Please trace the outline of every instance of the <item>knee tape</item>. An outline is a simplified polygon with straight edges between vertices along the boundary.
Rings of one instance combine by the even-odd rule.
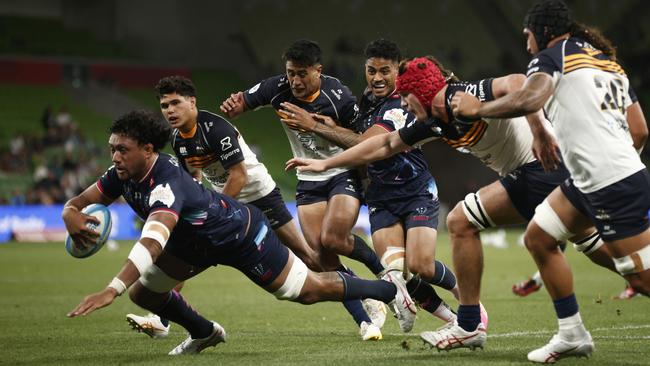
[[[462,202],[463,211],[469,221],[480,230],[495,226],[494,222],[490,219],[482,205],[478,193],[470,193],[465,196],[463,203]]]
[[[558,241],[564,241],[573,235],[566,227],[550,205],[546,199],[541,204],[536,207],[533,219],[541,229]]]
[[[284,300],[293,300],[298,298],[306,280],[309,271],[306,265],[297,257],[293,255],[293,264],[282,286],[277,290],[274,293],[277,299]]]
[[[158,265],[153,264],[146,269],[139,279],[143,286],[153,292],[158,293],[166,293],[172,290],[180,281],[174,279],[169,276],[157,266]]]
[[[650,245],[646,245],[645,247],[635,252],[623,257],[619,258],[613,258],[617,271],[622,275],[627,275],[642,272],[650,268]]]
[[[578,251],[584,253],[582,254],[588,255],[594,252],[600,248],[604,243],[597,231],[592,233],[592,234],[573,243],[574,248]]]
[[[389,246],[381,257],[380,262],[386,270],[391,269],[395,269],[401,271],[404,269],[404,265],[405,249],[402,247]]]

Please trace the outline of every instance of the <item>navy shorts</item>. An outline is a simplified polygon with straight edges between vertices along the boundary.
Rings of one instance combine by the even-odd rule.
[[[503,185],[516,210],[527,220],[531,220],[535,213],[535,209],[555,188],[563,183],[570,175],[563,163],[556,170],[549,172],[544,171],[539,161],[533,161],[522,166],[512,171],[506,176],[500,179],[501,184]]]
[[[258,208],[262,211],[269,221],[272,229],[276,230],[292,220],[293,218],[286,206],[281,195],[279,187],[275,187],[269,194],[257,200],[248,203]]]
[[[273,282],[285,267],[289,257],[289,250],[282,244],[270,226],[269,222],[261,211],[253,206],[247,205],[251,214],[250,225],[247,236],[242,240],[228,243],[220,243],[219,239],[197,233],[190,235],[185,234],[176,236],[172,233],[165,250],[171,254],[190,264],[201,267],[215,266],[219,264],[230,266],[237,269],[258,285],[264,287]]]
[[[641,233],[650,227],[648,212],[650,208],[650,174],[644,169],[624,179],[591,193],[582,193],[573,183],[572,179],[567,179],[561,186],[561,190],[574,207],[591,220],[595,225],[604,241],[612,241],[627,238]]]
[[[351,170],[339,174],[326,181],[305,181],[299,180],[296,190],[296,206],[311,204],[319,202],[327,201],[333,196],[339,194],[345,194],[356,198],[361,201],[362,197],[362,187],[360,179],[356,170]]]
[[[368,204],[369,218],[372,234],[376,231],[390,226],[398,222],[403,222],[406,231],[413,227],[429,227],[437,230],[439,209],[439,201],[436,195],[431,191],[436,187],[432,178],[420,191],[421,192],[409,197],[401,197],[393,199],[369,201]]]

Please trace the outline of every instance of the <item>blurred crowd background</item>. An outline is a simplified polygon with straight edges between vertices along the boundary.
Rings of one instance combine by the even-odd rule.
[[[322,46],[324,73],[338,77],[359,96],[365,86],[363,49],[368,42],[379,37],[396,40],[405,56],[434,55],[462,79],[471,80],[525,71],[528,60],[522,30],[523,17],[533,0],[324,0],[316,3],[296,0],[194,1],[167,0],[5,0],[0,1],[0,194],[0,204],[60,204],[90,184],[110,165],[107,128],[114,117],[139,107],[158,111],[153,86],[160,77],[177,73],[192,78],[198,87],[198,107],[216,112],[222,100],[232,92],[246,89],[264,78],[284,72],[281,52],[294,40],[308,37]],[[646,66],[650,57],[650,3],[643,0],[567,0],[577,20],[598,28],[618,46],[618,56],[643,106],[650,111],[650,69]],[[233,121],[256,151],[289,199],[293,199],[295,176],[282,170],[291,153],[279,121],[270,110],[249,113]],[[477,160],[435,142],[424,149],[439,186],[441,201],[450,204],[497,177]]]

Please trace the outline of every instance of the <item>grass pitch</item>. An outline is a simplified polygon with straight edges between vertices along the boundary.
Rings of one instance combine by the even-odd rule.
[[[96,255],[87,259],[76,259],[66,254],[62,243],[39,244],[15,243],[0,245],[0,365],[90,365],[119,364],[158,365],[374,365],[498,365],[529,364],[525,353],[546,343],[557,327],[551,302],[544,290],[521,299],[516,297],[509,291],[512,284],[525,278],[533,272],[535,266],[524,248],[514,245],[518,232],[512,231],[508,236],[511,246],[507,249],[485,248],[485,268],[482,299],[490,315],[489,334],[486,349],[473,352],[465,349],[439,353],[424,346],[418,336],[419,332],[437,328],[442,322],[421,311],[411,334],[401,334],[396,321],[389,317],[383,330],[384,339],[378,342],[362,342],[357,334],[356,326],[340,304],[328,303],[306,306],[276,300],[273,296],[258,288],[237,271],[224,267],[210,269],[189,282],[183,292],[187,300],[206,316],[221,323],[228,332],[228,341],[195,356],[171,358],[167,353],[187,336],[179,326],[174,325],[168,338],[155,341],[131,331],[125,320],[125,313],[143,313],[124,295],[110,306],[83,318],[69,319],[64,316],[86,295],[102,289],[117,272],[130,250],[131,243],[123,243],[118,251],[111,252],[104,248]],[[612,300],[611,296],[623,290],[623,280],[596,266],[569,247],[567,255],[574,271],[576,290],[583,318],[596,343],[596,351],[590,360],[567,359],[559,362],[568,365],[650,365],[650,300],[638,297],[628,301]],[[439,259],[451,264],[449,243],[445,234],[441,233],[437,253]],[[359,275],[370,277],[369,272],[355,263],[350,263]],[[455,308],[457,303],[443,289],[440,294]]]

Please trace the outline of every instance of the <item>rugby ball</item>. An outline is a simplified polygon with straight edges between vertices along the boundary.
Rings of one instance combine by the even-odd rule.
[[[97,252],[104,245],[108,239],[112,226],[111,214],[108,208],[101,204],[92,204],[82,209],[82,213],[96,217],[99,221],[98,225],[91,222],[87,224],[88,228],[92,229],[100,233],[100,235],[95,243],[85,248],[80,248],[76,246],[69,234],[66,236],[65,247],[67,252],[74,257],[79,258],[85,258],[90,256]]]

